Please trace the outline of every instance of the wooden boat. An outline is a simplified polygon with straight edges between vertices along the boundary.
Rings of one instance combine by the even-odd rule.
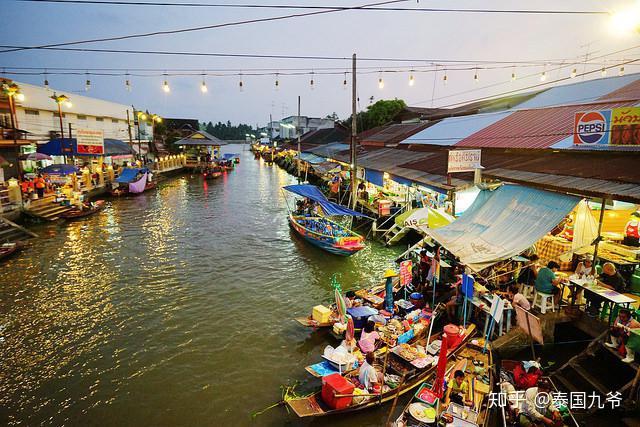
[[[519,426],[519,421],[514,412],[516,408],[512,407],[511,403],[507,399],[507,405],[502,412],[502,418],[505,426]],[[511,360],[501,360],[500,365],[501,379],[513,376],[513,372],[516,367],[522,363],[521,361]],[[568,407],[563,418],[564,425],[568,427],[579,427],[579,425],[573,414]],[[552,394],[560,391],[550,377],[542,375],[542,378],[548,379],[552,385]],[[516,390],[523,394],[525,390]]]
[[[68,220],[68,221],[85,217],[96,213],[100,211],[106,207],[105,200],[99,200],[95,202],[91,208],[83,210],[78,208],[65,212],[61,214],[61,218]]]
[[[0,247],[0,261],[4,260],[21,250],[24,246],[22,242],[19,241],[17,242],[1,244]]]
[[[312,244],[326,251],[336,255],[349,256],[361,250],[365,247],[364,243],[364,237],[324,217],[314,216],[302,216],[289,214],[289,223],[292,229],[303,238]]]
[[[322,400],[321,391],[316,392],[309,396],[304,397],[285,399],[286,404],[300,417],[314,417],[347,413],[379,406],[396,398],[412,390],[436,373],[436,366],[431,366],[424,369],[409,368],[405,361],[392,352],[388,356],[388,371],[395,374],[404,375],[404,381],[395,389],[390,389],[376,396],[340,409],[333,409],[327,406]],[[455,347],[448,349],[447,358],[453,358],[456,354],[475,333],[475,325],[471,324],[467,328],[461,342]],[[346,379],[357,377],[358,373],[357,369],[345,375]],[[435,340],[439,335],[433,335],[430,341]],[[427,344],[425,339],[423,344]]]
[[[489,409],[488,405],[489,395],[493,390],[495,379],[492,355],[489,345],[485,353],[481,350],[484,344],[482,339],[477,344],[467,341],[457,353],[454,358],[449,359],[447,365],[447,384],[453,384],[455,371],[460,370],[464,372],[469,392],[470,405],[464,407],[450,401],[451,386],[449,386],[442,400],[433,405],[436,418],[434,425],[438,418],[448,418],[447,424],[482,427],[487,426],[489,419]],[[394,423],[395,427],[415,427],[427,424],[429,420],[420,418],[416,409],[430,407],[418,397],[423,388],[431,388],[432,384],[424,383],[413,398],[409,402]]]

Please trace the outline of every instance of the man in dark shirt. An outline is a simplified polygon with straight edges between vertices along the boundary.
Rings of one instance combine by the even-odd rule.
[[[602,272],[598,279],[601,284],[618,292],[621,293],[625,292],[626,284],[623,278],[612,263],[608,262],[603,265]],[[604,300],[604,299],[598,295],[588,292],[585,295],[588,304],[587,313],[591,316],[596,317]]]

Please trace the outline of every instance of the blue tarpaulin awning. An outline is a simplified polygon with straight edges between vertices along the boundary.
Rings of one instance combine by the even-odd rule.
[[[90,156],[97,157],[102,156],[99,154],[93,154],[77,153],[77,138],[55,138],[42,145],[38,146],[37,152],[53,156]],[[129,145],[123,141],[115,139],[105,138],[104,141],[104,156],[127,155],[135,153]]]
[[[130,183],[136,180],[138,173],[144,173],[149,171],[145,168],[124,168],[120,174],[115,180],[116,182],[121,183]]]
[[[240,156],[239,154],[235,153],[225,153],[222,155],[222,159],[225,160],[231,160],[235,158],[239,158]]]
[[[67,164],[53,164],[39,170],[40,173],[50,175],[58,175],[62,176],[71,174],[79,172],[79,168],[73,165]]]
[[[493,191],[487,190],[481,191],[476,199],[460,218],[446,226],[436,229],[426,229],[427,234],[456,256],[460,258],[461,262],[477,272],[498,262],[518,255],[531,246],[561,222],[563,218],[573,210],[580,200],[578,197],[510,184],[506,184]]]
[[[321,207],[326,215],[330,216],[341,215],[355,216],[362,217],[367,217],[365,215],[329,201],[320,190],[318,187],[311,185],[289,185],[282,188],[293,193],[310,199],[318,203]]]
[[[382,187],[384,187],[384,173],[382,172],[367,168],[365,170],[365,179],[369,182],[375,185]]]

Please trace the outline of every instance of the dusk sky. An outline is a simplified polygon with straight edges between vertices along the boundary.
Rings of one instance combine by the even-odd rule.
[[[607,15],[562,15],[439,13],[356,10],[178,34],[78,45],[74,47],[256,54],[350,57],[354,51],[360,57],[423,59],[420,63],[358,62],[371,73],[358,76],[359,107],[366,108],[372,95],[376,99],[400,98],[415,106],[445,106],[539,83],[543,65],[478,71],[479,82],[474,82],[474,70],[448,71],[448,85],[442,83],[443,71],[437,73],[435,84],[433,72],[414,72],[415,86],[408,86],[409,72],[382,75],[385,85],[381,91],[378,87],[379,70],[430,66],[433,61],[444,60],[526,62],[565,61],[569,64],[561,70],[555,71],[556,66],[548,65],[548,80],[568,76],[572,68],[585,69],[583,65],[569,65],[583,59],[585,54],[597,57],[640,44],[640,34],[621,35],[612,33]],[[343,119],[351,112],[350,89],[343,90],[344,71],[350,69],[350,60],[314,61],[310,60],[189,57],[28,50],[0,55],[0,75],[3,67],[37,67],[40,73],[44,68],[67,67],[82,70],[89,68],[156,69],[154,77],[130,77],[133,91],[125,91],[125,76],[90,76],[92,86],[87,95],[147,109],[164,116],[265,125],[271,112],[275,120],[295,113],[297,96],[302,95],[302,115],[323,116],[335,112]],[[207,25],[305,12],[300,10],[207,8],[155,6],[36,3],[2,0],[4,20],[0,36],[3,45],[38,45]],[[606,11],[629,5],[633,1],[477,1],[414,0],[390,5],[394,7],[510,9],[561,10]],[[168,76],[171,93],[162,92],[163,72],[178,68],[192,69],[196,74],[203,70],[237,70],[224,73],[251,73],[256,67],[285,74],[287,69],[298,68],[315,71],[315,90],[310,90],[309,76],[280,76],[280,89],[275,91],[275,76],[243,76],[244,92],[239,92],[237,76],[205,77],[210,92],[203,95],[200,90],[201,76]],[[84,93],[85,75],[62,76],[51,71],[48,78],[51,87],[67,93]],[[255,0],[241,3],[358,6],[368,2],[333,0],[266,2]],[[636,49],[604,57],[609,65],[638,57]],[[6,73],[14,80],[42,85],[44,77]],[[600,69],[604,63],[599,59],[596,64],[587,65],[585,70]],[[337,75],[319,75],[327,67],[336,69]],[[637,66],[630,64],[625,67],[626,73],[639,71]],[[611,69],[607,75],[617,75],[618,69]],[[599,72],[585,78],[600,78]],[[519,79],[510,81],[514,71]]]

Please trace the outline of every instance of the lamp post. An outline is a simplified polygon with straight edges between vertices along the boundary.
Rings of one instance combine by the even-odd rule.
[[[15,104],[15,100],[24,101],[24,95],[20,91],[19,86],[15,83],[10,83],[4,80],[1,86],[3,94],[9,99],[10,115],[13,140],[16,151],[16,162],[18,173],[20,175],[20,163],[19,156],[20,154],[17,142],[17,137],[18,125]]]
[[[50,98],[56,102],[58,110],[59,119],[61,135],[61,138],[64,139],[64,129],[63,122],[62,118],[63,118],[61,109],[63,103],[68,108],[72,108],[72,104],[69,98],[65,94],[57,95],[54,91],[54,94]]]

